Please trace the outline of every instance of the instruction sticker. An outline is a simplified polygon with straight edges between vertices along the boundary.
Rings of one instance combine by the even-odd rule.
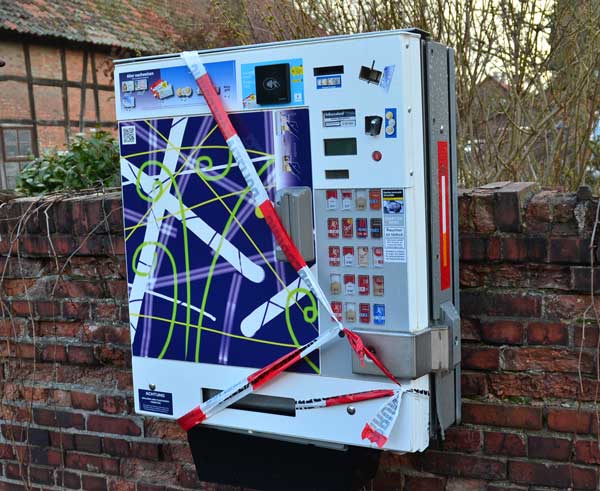
[[[330,110],[322,111],[323,127],[356,127],[356,113],[355,109],[342,109],[340,110]]]
[[[342,88],[342,75],[332,75],[330,76],[322,76],[316,77],[316,87],[319,91],[321,89],[325,89]]]
[[[138,389],[140,410],[150,412],[167,415],[173,415],[173,406],[172,393]]]
[[[406,258],[405,216],[405,211],[403,193],[402,189],[394,190],[382,190],[383,212],[384,263],[406,263]]]

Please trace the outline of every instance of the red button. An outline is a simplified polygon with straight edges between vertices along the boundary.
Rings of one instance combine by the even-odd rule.
[[[382,154],[381,152],[376,150],[377,151],[373,151],[372,156],[373,160],[377,162],[381,160],[382,156]]]

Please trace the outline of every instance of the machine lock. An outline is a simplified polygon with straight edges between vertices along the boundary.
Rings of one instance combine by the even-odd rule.
[[[383,120],[382,116],[365,116],[365,134],[372,136],[376,136],[380,134],[382,126]]]

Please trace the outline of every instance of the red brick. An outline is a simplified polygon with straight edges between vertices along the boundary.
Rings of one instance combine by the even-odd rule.
[[[22,473],[21,466],[17,464],[10,464],[10,463],[5,466],[5,476],[11,479],[17,480],[26,479],[27,472],[25,472],[25,476],[24,478]],[[25,466],[25,471],[28,469]]]
[[[429,451],[420,458],[422,470],[450,476],[476,478],[495,480],[503,479],[506,475],[506,463],[494,459],[469,455],[457,454],[447,452]]]
[[[576,460],[581,463],[585,464],[596,465],[600,465],[600,451],[597,440],[577,440],[575,443],[575,448]]]
[[[103,437],[103,452],[107,454],[122,457],[127,457],[131,456],[131,451],[129,442],[123,439]]]
[[[502,238],[502,245],[503,257],[506,261],[519,262],[531,261],[536,262],[544,262],[547,258],[547,248],[548,244],[546,238],[539,237],[517,236],[511,236]]]
[[[146,460],[159,460],[160,454],[159,449],[159,445],[151,443],[139,442],[131,442],[131,455],[134,457]]]
[[[64,317],[68,319],[81,320],[88,320],[90,316],[90,304],[87,302],[74,302],[68,301],[63,303],[63,313]]]
[[[127,403],[125,399],[121,397],[111,396],[99,396],[99,407],[101,411],[107,413],[112,414],[127,413]]]
[[[165,440],[183,440],[187,439],[186,434],[176,422],[172,421],[156,419],[152,418],[153,419],[145,418],[144,423],[145,430],[144,433],[146,437],[157,438]]]
[[[490,348],[476,347],[464,344],[462,346],[462,365],[465,369],[488,370],[496,370],[499,366],[499,350],[496,348]]]
[[[460,261],[482,261],[486,259],[487,253],[488,242],[486,238],[478,235],[472,236],[461,235],[460,240]]]
[[[537,188],[537,184],[532,182],[513,182],[502,187],[495,192],[495,221],[499,229],[504,232],[517,232],[521,230],[521,221],[522,207],[527,198],[534,193]]]
[[[542,429],[542,409],[538,407],[522,406],[515,406],[484,404],[464,403],[462,409],[462,416],[463,422],[468,423],[503,427],[507,427],[531,429]]]
[[[193,463],[190,447],[187,443],[165,443],[161,444],[161,448],[162,460],[176,462]]]
[[[589,394],[584,393],[580,394],[577,376],[573,376],[559,373],[545,373],[541,374],[535,373],[523,373],[506,372],[502,373],[494,373],[489,375],[489,391],[500,398],[513,397],[526,397],[536,399],[544,399],[549,397],[571,399],[587,400]]]
[[[69,489],[80,489],[81,485],[81,479],[80,475],[67,471],[62,470],[57,473],[57,484]]]
[[[70,345],[68,351],[68,359],[69,363],[80,364],[86,364],[91,365],[97,363],[94,354],[93,347],[87,347]]]
[[[521,322],[508,320],[500,320],[498,321],[483,322],[481,329],[481,337],[482,341],[493,344],[522,344],[523,338],[523,325]]]
[[[75,392],[71,392],[71,399],[73,408],[87,410],[92,411],[97,409],[98,407],[96,398],[96,394],[92,393]]]
[[[574,334],[573,345],[577,348],[596,348],[598,344],[598,337],[599,331],[598,327],[589,324],[585,326],[574,326]]]
[[[135,491],[165,491],[165,490],[164,486],[161,486],[149,484],[138,482],[137,485],[137,490]]]
[[[110,346],[101,345],[101,346],[94,346],[94,356],[97,361],[98,362],[103,365],[108,365],[126,367],[131,367],[131,351],[129,347],[126,349],[121,349]]]
[[[550,239],[549,256],[550,263],[566,263],[587,264],[590,260],[589,239],[576,238],[572,237],[554,237]]]
[[[109,484],[109,491],[136,491],[136,482],[122,480],[111,480]]]
[[[104,473],[114,475],[119,475],[119,463],[118,459],[107,457],[103,457],[96,455],[87,454],[72,452],[67,452],[65,459],[65,467],[82,470],[87,472]]]
[[[50,446],[58,448],[62,450],[75,450],[75,444],[74,435],[70,433],[55,431],[57,432],[50,432]]]
[[[133,420],[124,418],[118,418],[94,415],[88,415],[87,430],[96,432],[117,434],[133,436],[141,436],[141,429]]]
[[[59,337],[77,338],[81,331],[81,323],[79,322],[42,321],[37,321],[35,329],[36,335],[40,337],[50,337],[54,336]]]
[[[508,466],[509,477],[513,482],[565,488],[575,487],[579,489],[594,490],[596,489],[598,478],[597,469],[572,466],[565,464],[547,464],[517,461],[509,461]]]
[[[544,298],[544,317],[547,319],[566,319],[570,321],[583,316],[584,312],[590,305],[590,297],[586,295],[564,295],[549,295]]]
[[[46,409],[34,408],[33,410],[34,420],[37,424],[45,426],[55,426],[65,428],[71,428],[84,429],[84,418],[81,414],[63,411],[54,411]]]
[[[87,342],[99,342],[117,344],[126,346],[130,346],[130,336],[129,325],[118,326],[110,325],[110,326],[91,324],[86,324],[83,328],[83,340]],[[110,305],[111,308],[116,309],[116,306]],[[95,308],[100,307],[96,303]]]
[[[574,266],[571,267],[572,279],[572,290],[579,292],[584,292],[588,293],[591,291],[592,281],[591,283],[592,275],[592,269],[588,266],[578,267]],[[594,290],[595,293],[600,292],[600,268],[596,267],[593,268]]]
[[[400,488],[400,475],[397,480],[390,481],[390,486],[388,489],[403,489],[403,491],[444,491],[446,482],[445,478],[437,477],[413,476],[407,475],[404,481],[404,487]]]
[[[465,317],[461,319],[461,339],[464,341],[481,341],[480,327],[479,319],[474,319]]]
[[[52,361],[63,362],[67,359],[65,346],[57,345],[50,345],[44,347],[41,349],[40,358],[43,361]]]
[[[10,302],[12,313],[16,316],[28,317],[32,315],[34,311],[34,305],[32,302],[21,300],[14,300]]]
[[[82,452],[91,453],[102,453],[102,442],[100,437],[90,435],[82,434],[74,434],[75,449]]]
[[[485,432],[484,437],[484,449],[487,454],[512,456],[517,457],[526,455],[526,447],[525,438],[519,434],[500,432]]]
[[[29,466],[29,477],[31,481],[35,483],[42,484],[54,485],[54,473],[52,469],[39,467]]]
[[[450,427],[445,434],[445,439],[442,444],[442,448],[445,450],[464,452],[470,453],[478,451],[481,446],[481,435],[480,431],[459,427]]]
[[[549,372],[554,372],[577,373],[579,369],[583,373],[590,373],[594,371],[594,363],[593,356],[589,353],[585,352],[581,354],[574,350],[546,348],[526,347],[508,348],[503,351],[504,369],[515,371],[537,370]]]
[[[487,481],[479,479],[450,478],[449,477],[446,487],[446,491],[487,491]]]
[[[61,313],[61,307],[58,302],[48,301],[36,301],[35,305],[38,316],[43,319],[50,319],[52,320],[57,317],[60,317]]]
[[[538,317],[541,313],[541,300],[540,296],[528,294],[522,295],[518,294],[506,293],[476,292],[466,291],[461,294],[461,314],[469,316],[485,315],[496,316],[527,317]]]
[[[62,281],[58,283],[54,291],[54,296],[57,298],[78,298],[82,299],[93,298],[103,298],[103,293],[101,285],[97,283],[89,281],[79,281],[69,280],[67,281]]]
[[[557,409],[548,410],[547,421],[548,429],[555,431],[562,432],[585,434],[597,434],[598,431],[595,413],[581,410],[563,409]]]
[[[88,475],[82,475],[82,486],[84,490],[89,491],[108,491],[107,481],[105,477]]]
[[[568,329],[566,325],[560,323],[544,322],[530,322],[527,327],[527,342],[531,345],[568,345]]]
[[[482,396],[487,395],[488,391],[487,382],[487,377],[484,373],[480,373],[462,372],[461,377],[461,388],[463,396]]]
[[[475,231],[482,233],[488,233],[496,230],[494,203],[494,194],[488,190],[474,190],[471,196],[471,210],[473,215]]]
[[[27,321],[23,319],[17,318],[10,319],[0,319],[0,337],[7,337],[16,338],[24,336],[27,326]]]
[[[19,296],[26,295],[31,288],[36,284],[36,279],[4,279],[1,284],[3,291],[6,296]]]
[[[530,458],[564,461],[568,461],[571,453],[571,440],[561,438],[545,437],[529,435],[528,438],[528,454]]]
[[[116,303],[95,303],[93,306],[93,313],[92,318],[96,321],[113,321],[118,319],[119,308]]]

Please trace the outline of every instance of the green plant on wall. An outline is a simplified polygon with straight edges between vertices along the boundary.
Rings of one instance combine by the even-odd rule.
[[[27,164],[18,178],[16,190],[26,196],[41,195],[55,192],[103,187],[111,187],[117,184],[119,164],[119,150],[118,143],[112,135],[105,131],[91,131],[89,138],[82,134],[74,137],[67,151],[58,151],[54,149],[47,151]]]

